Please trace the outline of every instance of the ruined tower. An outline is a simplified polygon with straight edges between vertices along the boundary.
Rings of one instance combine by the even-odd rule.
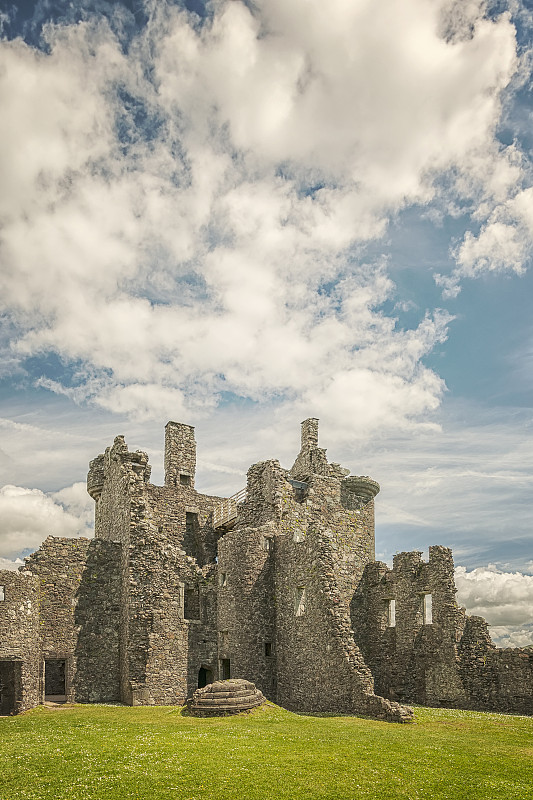
[[[0,572],[0,713],[14,713],[37,705],[46,695],[84,702],[120,701],[131,704],[181,704],[198,688],[216,679],[241,678],[251,680],[269,699],[295,711],[366,714],[383,720],[410,721],[412,712],[403,702],[533,713],[533,652],[529,649],[500,650],[492,644],[485,621],[456,606],[452,552],[442,546],[431,547],[427,563],[418,552],[396,554],[392,568],[375,560],[374,501],[380,487],[371,477],[354,475],[329,459],[319,444],[317,418],[302,422],[300,450],[290,470],[271,458],[249,468],[246,483],[229,499],[200,493],[195,488],[196,450],[194,427],[170,421],[165,428],[165,485],[152,485],[148,456],[142,451],[130,452],[122,436],[91,462],[86,486],[95,503],[95,539],[48,538],[17,573]]]

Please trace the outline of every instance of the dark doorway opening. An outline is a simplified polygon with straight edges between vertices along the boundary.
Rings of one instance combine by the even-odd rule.
[[[230,678],[230,659],[221,659],[221,674],[222,680],[229,680]]]
[[[51,701],[60,702],[66,700],[66,663],[65,659],[45,659],[45,699]]]
[[[209,668],[202,666],[199,671],[198,676],[198,688],[202,688],[209,684],[213,682],[213,671]]]
[[[19,709],[19,705],[21,702],[22,685],[21,674],[21,662],[17,661],[0,661],[0,716],[16,714]]]

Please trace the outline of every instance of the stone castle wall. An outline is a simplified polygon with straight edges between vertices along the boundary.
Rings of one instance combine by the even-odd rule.
[[[37,579],[32,574],[0,570],[0,583],[2,600],[0,600],[0,714],[19,713],[35,706],[41,701],[41,681],[39,639],[39,587]]]
[[[533,713],[533,653],[527,649],[497,649],[491,641],[486,621],[481,618],[466,616],[465,610],[457,605],[453,558],[450,549],[440,546],[429,548],[429,562],[423,562],[419,551],[395,555],[392,571],[380,561],[368,565],[352,604],[352,617],[356,639],[374,676],[376,691],[394,700],[436,706]],[[431,595],[431,620],[426,619],[424,613],[424,599]],[[395,601],[395,620],[390,619],[390,602]]]
[[[91,463],[88,484],[96,503],[96,537],[121,543],[119,575],[119,649],[120,697],[125,702],[135,704],[168,704],[183,703],[197,687],[199,670],[203,668],[215,675],[217,670],[216,599],[215,563],[217,539],[212,522],[213,505],[221,499],[200,494],[194,490],[195,453],[194,428],[170,422],[166,427],[165,450],[165,486],[159,487],[149,484],[150,468],[146,454],[141,451],[130,454],[122,437],[117,437],[113,446]]]
[[[323,449],[316,455],[316,439],[312,425],[311,432],[304,430],[301,452],[291,473],[282,469],[276,460],[257,464],[248,471],[247,496],[240,509],[236,527],[219,541],[219,627],[222,643],[219,656],[230,661],[236,675],[246,675],[270,698],[290,709],[306,711],[368,712],[384,718],[409,718],[409,712],[395,707],[373,693],[373,679],[353,639],[349,614],[350,601],[367,561],[374,556],[373,501],[367,497],[358,499],[344,488],[345,473],[329,469]],[[318,463],[326,464],[321,474],[309,472]]]
[[[121,591],[120,568],[122,547],[119,543],[95,539],[90,541],[81,580],[74,596],[75,607],[74,620],[77,632],[77,639],[75,648],[76,668],[74,686],[76,702],[115,702],[120,700],[119,678],[120,674],[119,656],[120,606]]]
[[[222,499],[195,491],[196,446],[193,427],[171,422],[165,428],[165,485],[151,485],[148,458],[143,451],[130,452],[121,436],[91,463],[86,486],[95,503],[95,540],[50,538],[30,557],[22,574],[0,573],[6,599],[0,602],[0,686],[5,684],[3,707],[18,711],[43,701],[45,660],[66,664],[66,698],[83,702],[122,701],[131,704],[182,704],[200,686],[221,677],[251,679],[268,698],[294,711],[356,713],[402,722],[412,719],[412,712],[400,702],[533,713],[533,652],[527,649],[498,650],[491,642],[486,623],[457,607],[452,554],[446,547],[431,547],[427,563],[418,552],[396,554],[392,570],[374,558],[374,499],[380,486],[367,476],[352,476],[338,464],[328,462],[325,450],[318,447],[318,419],[303,422],[301,450],[289,471],[274,460],[257,463],[248,470],[246,494],[227,517],[213,515]]]
[[[45,660],[65,660],[66,697],[72,702],[75,698],[74,688],[77,662],[76,650],[78,634],[78,629],[75,617],[77,598],[87,558],[90,540],[86,539],[70,539],[49,536],[37,551],[26,559],[26,569],[38,577],[39,586],[40,610],[39,634],[41,658]]]

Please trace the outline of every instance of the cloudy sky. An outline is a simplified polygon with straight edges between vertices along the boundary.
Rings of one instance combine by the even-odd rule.
[[[377,501],[377,556],[388,561],[399,551],[444,544],[454,548],[460,603],[489,619],[499,643],[533,644],[533,320],[532,56],[533,4],[527,0],[274,0],[175,0],[2,2],[0,9],[0,565],[12,567],[48,535],[91,535],[92,506],[83,486],[88,462],[122,432],[131,448],[149,451],[155,482],[161,482],[163,427],[168,418],[196,425],[199,450],[198,489],[228,495],[242,488],[249,463],[275,456],[288,468],[299,447],[299,422],[310,415],[321,418],[321,445],[356,474],[371,474],[383,487]]]

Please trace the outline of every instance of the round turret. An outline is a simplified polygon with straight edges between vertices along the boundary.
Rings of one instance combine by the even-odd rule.
[[[369,502],[380,492],[380,487],[378,483],[367,476],[350,476],[343,479],[342,483],[346,491],[358,498],[364,504]]]
[[[102,454],[90,462],[87,478],[87,491],[93,500],[97,501],[100,497],[105,479],[104,464],[104,456]]]

